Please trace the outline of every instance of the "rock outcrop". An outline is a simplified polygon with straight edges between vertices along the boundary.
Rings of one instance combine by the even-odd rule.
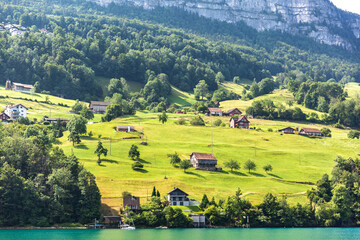
[[[339,9],[328,0],[88,0],[102,5],[106,5],[112,2],[119,4],[132,4],[136,6],[141,6],[146,9],[152,9],[158,6],[165,7],[175,7],[183,9],[187,11],[196,13],[202,16],[232,23],[243,21],[250,26],[260,31],[269,30],[278,30],[293,34],[300,34],[308,36],[315,39],[320,42],[325,44],[341,46],[347,49],[352,49],[357,48],[354,42],[360,38],[360,15],[345,12]]]

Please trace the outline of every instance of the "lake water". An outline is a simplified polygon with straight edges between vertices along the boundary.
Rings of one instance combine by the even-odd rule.
[[[252,240],[301,240],[353,240],[360,239],[360,228],[317,228],[297,229],[294,228],[290,229],[151,229],[127,230],[110,229],[100,230],[0,230],[0,240],[120,240],[175,240],[179,239],[184,240],[199,240],[203,239],[208,240],[235,240],[239,239]]]

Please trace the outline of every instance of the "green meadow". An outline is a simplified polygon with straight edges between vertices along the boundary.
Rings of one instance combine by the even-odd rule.
[[[121,195],[124,190],[141,197],[141,203],[146,202],[154,185],[163,196],[174,187],[179,187],[189,194],[192,199],[200,200],[203,194],[219,199],[223,199],[232,194],[240,187],[245,197],[255,204],[260,202],[266,193],[270,192],[280,197],[286,196],[289,202],[293,204],[306,201],[306,193],[324,173],[330,173],[337,155],[341,155],[345,157],[357,157],[360,144],[359,140],[347,139],[348,130],[340,130],[327,125],[332,131],[332,138],[310,138],[297,135],[282,135],[277,130],[284,127],[310,127],[321,128],[325,126],[315,124],[254,119],[250,119],[250,126],[261,130],[257,131],[253,130],[232,129],[228,127],[229,117],[208,117],[202,116],[206,122],[206,126],[200,127],[191,126],[188,122],[184,125],[178,125],[174,122],[181,117],[190,120],[195,114],[189,113],[184,115],[176,114],[168,114],[169,118],[167,123],[161,124],[158,120],[158,113],[151,113],[147,111],[138,111],[136,115],[119,118],[107,123],[100,123],[100,115],[96,115],[94,123],[87,126],[88,132],[92,132],[92,137],[83,136],[81,144],[73,146],[67,139],[67,132],[60,140],[59,146],[68,154],[74,153],[80,160],[83,165],[95,175],[102,195],[102,202],[117,212],[121,205]],[[29,117],[39,119],[51,112],[51,117],[72,117],[68,112],[75,101],[48,96],[48,100],[54,104],[61,103],[66,104],[70,107],[64,107],[38,102],[46,100],[47,95],[39,94],[32,95],[8,91],[0,89],[0,105],[22,103],[29,108]],[[189,155],[193,152],[200,152],[213,153],[218,160],[218,166],[223,168],[223,172],[210,172],[191,169],[184,171],[171,165],[167,154],[178,152],[182,159],[189,159]],[[256,162],[257,170],[250,173],[244,169],[232,172],[224,166],[224,162],[231,159],[238,160],[243,168],[245,160],[251,159]],[[131,167],[134,161],[128,157],[128,151],[133,143],[139,146],[141,162],[145,165],[142,171],[134,171]],[[171,101],[186,105],[193,102],[193,96],[173,88],[174,94]],[[225,110],[236,107],[244,111],[252,102],[235,100],[222,102],[221,107]],[[96,163],[97,158],[94,152],[99,139],[110,152],[103,160],[100,166]],[[278,102],[284,102],[292,99],[292,95],[285,90],[277,90],[272,94],[266,96]],[[136,132],[130,133],[121,133],[114,130],[117,124],[127,124],[135,126]],[[227,127],[211,127],[211,122],[219,118],[225,123]],[[273,171],[267,174],[262,168],[267,164],[273,165]],[[34,100],[30,101],[15,98],[26,98]],[[147,146],[141,145],[140,142],[148,142]]]

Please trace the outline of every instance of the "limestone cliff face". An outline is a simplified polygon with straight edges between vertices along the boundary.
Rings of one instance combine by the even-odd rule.
[[[259,31],[270,30],[278,30],[294,34],[302,34],[313,38],[325,44],[341,46],[348,49],[357,48],[353,44],[353,40],[360,37],[360,15],[347,13],[337,8],[328,0],[87,0],[99,3],[102,5],[106,5],[112,2],[120,4],[124,4],[129,3],[149,9],[155,8],[156,6],[169,7],[175,7],[196,13],[202,16],[228,22],[233,22],[243,21]],[[345,31],[348,34],[340,34]],[[349,39],[349,32],[351,33]]]

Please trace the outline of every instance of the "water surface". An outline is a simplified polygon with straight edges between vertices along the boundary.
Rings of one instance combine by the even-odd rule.
[[[148,229],[126,230],[113,229],[97,230],[9,230],[0,230],[0,239],[3,240],[116,240],[120,239],[125,240],[175,240],[179,239],[184,240],[199,240],[203,239],[208,240],[234,240],[238,239],[253,240],[304,240],[308,239],[315,240],[360,240],[360,228],[307,228],[305,229],[293,228],[287,229]]]

